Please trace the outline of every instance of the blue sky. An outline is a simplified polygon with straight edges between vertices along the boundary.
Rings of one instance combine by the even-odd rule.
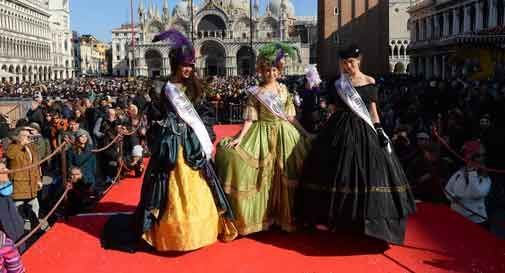
[[[70,0],[71,16],[71,29],[77,31],[81,34],[92,34],[102,41],[111,41],[111,29],[117,27],[121,24],[129,21],[130,8],[130,0]],[[296,15],[304,16],[317,14],[317,0],[292,0],[296,10]],[[151,1],[158,4],[161,10],[163,0],[143,0],[145,4]],[[265,6],[268,0],[260,0],[261,11],[265,10]],[[168,0],[169,4],[171,8],[180,1],[172,0]],[[136,11],[139,0],[134,0]],[[196,3],[204,0],[195,0]]]

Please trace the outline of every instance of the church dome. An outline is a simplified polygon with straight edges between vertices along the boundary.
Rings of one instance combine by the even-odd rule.
[[[190,4],[188,0],[180,0],[182,1],[178,2],[176,6],[174,7],[172,16],[176,16],[185,17],[189,16],[190,6]]]
[[[249,10],[249,1],[247,0],[232,0],[231,3],[231,8],[234,9],[242,10],[247,11]]]
[[[271,12],[273,16],[280,16],[281,10],[282,10],[281,6],[282,0],[271,0],[268,6],[268,7]],[[284,0],[284,4],[286,5],[286,11],[288,15],[288,16],[293,17],[295,14],[295,8],[293,3],[289,0]]]

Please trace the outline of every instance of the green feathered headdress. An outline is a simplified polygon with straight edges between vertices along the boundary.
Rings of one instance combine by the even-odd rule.
[[[273,43],[269,43],[260,48],[259,51],[258,58],[264,60],[268,63],[275,66],[279,64],[282,59],[287,56],[294,59],[297,58],[298,60],[300,59],[296,48],[288,44],[279,42],[275,42]]]

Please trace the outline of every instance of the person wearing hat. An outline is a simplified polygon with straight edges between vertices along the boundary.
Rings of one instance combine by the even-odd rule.
[[[118,236],[116,230],[121,227],[121,217],[111,218],[105,226],[102,239],[104,248],[118,246],[125,250],[125,237],[132,245],[129,251],[135,251],[140,238],[159,251],[192,251],[215,243],[218,239],[231,240],[237,235],[233,231],[233,214],[215,173],[210,161],[213,147],[201,118],[192,106],[203,98],[200,81],[194,71],[195,51],[190,41],[179,31],[170,29],[155,36],[154,42],[167,41],[171,48],[169,58],[172,74],[159,94],[155,94],[147,114],[151,125],[147,137],[152,155],[146,170],[141,191],[141,199],[133,217],[136,230],[131,234]],[[138,156],[141,149],[133,148],[133,152]]]
[[[274,224],[287,232],[296,230],[296,224],[294,216],[294,200],[300,173],[309,145],[309,140],[312,136],[295,120],[296,112],[292,97],[286,86],[277,82],[283,71],[287,57],[296,58],[296,50],[289,45],[280,43],[272,43],[264,46],[259,50],[257,65],[257,70],[261,78],[261,83],[248,89],[249,96],[244,111],[244,124],[239,134],[232,138],[226,138],[218,144],[216,155],[216,168],[225,190],[231,202],[237,218],[235,224],[240,234],[245,235],[270,229]]]
[[[300,122],[305,129],[310,132],[314,132],[316,130],[316,126],[318,122],[323,122],[322,118],[320,115],[320,107],[319,107],[321,91],[319,87],[321,80],[318,72],[316,67],[312,65],[307,68],[303,83],[304,84],[303,89],[299,94],[301,101],[301,115]]]
[[[444,178],[443,176],[445,172],[443,161],[440,157],[439,146],[431,141],[431,138],[429,134],[423,131],[419,131],[416,135],[416,148],[413,157],[405,165],[406,172],[414,195],[416,199],[429,202],[439,202],[446,203],[446,198],[440,186]]]
[[[143,157],[144,159],[143,153],[143,149],[141,145],[135,145],[132,150],[131,155],[127,155],[125,158],[125,166],[128,171],[132,171],[135,173],[135,177],[141,177],[142,174],[144,170]]]
[[[306,160],[299,190],[298,209],[299,221],[303,224],[327,230],[338,231],[349,229],[355,230],[369,237],[393,244],[403,244],[407,219],[415,210],[415,201],[402,166],[393,150],[389,139],[381,125],[377,109],[378,89],[373,78],[362,72],[360,67],[363,57],[360,48],[353,44],[340,51],[340,78],[331,85],[328,91],[328,102],[333,112],[325,127],[313,142],[313,146]]]
[[[487,221],[486,198],[491,189],[492,181],[486,171],[476,167],[475,164],[484,165],[486,151],[484,146],[479,141],[466,141],[463,147],[463,155],[466,161],[465,166],[461,167],[457,172],[452,175],[445,187],[447,197],[451,202],[451,208],[458,213],[473,222],[481,225],[487,227]]]
[[[25,220],[25,229],[30,230],[37,220],[39,216],[39,202],[37,196],[39,191],[42,187],[42,177],[40,167],[36,167],[10,174],[10,178],[12,182],[13,188],[12,197],[18,210]],[[10,169],[19,169],[39,162],[38,149],[32,142],[31,135],[31,129],[27,127],[21,127],[16,129],[12,137],[13,141],[7,148],[5,155],[7,159],[7,167]]]
[[[32,137],[33,143],[37,146],[38,150],[39,158],[43,159],[48,156],[51,152],[51,148],[49,140],[41,135],[41,128],[39,124],[35,122],[31,122],[26,129],[30,131]]]
[[[31,122],[35,122],[39,124],[39,126],[43,126],[44,122],[45,110],[42,105],[43,101],[42,94],[38,93],[33,97],[34,101],[32,102],[31,109],[27,112],[26,116],[30,123]]]
[[[75,136],[73,145],[67,152],[67,166],[69,170],[74,167],[80,168],[84,180],[88,186],[90,192],[94,188],[96,180],[96,155],[92,150],[94,147],[90,141],[90,137],[88,133],[84,130],[78,130],[73,133],[73,136]]]
[[[48,138],[41,135],[41,129],[38,123],[32,122],[26,128],[30,131],[31,135],[31,140],[37,149],[38,155],[41,160],[47,158],[51,153],[51,146]],[[50,208],[48,207],[50,204],[49,200],[50,196],[50,190],[53,179],[47,175],[50,171],[50,166],[49,162],[44,162],[40,166],[42,177],[42,187],[38,194],[40,206],[42,212],[47,212]]]

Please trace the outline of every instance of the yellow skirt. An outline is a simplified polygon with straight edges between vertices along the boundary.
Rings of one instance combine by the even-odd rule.
[[[217,241],[220,227],[218,211],[214,202],[211,191],[199,170],[194,170],[186,164],[183,155],[183,148],[179,147],[179,151],[175,168],[172,171],[169,178],[167,208],[165,214],[157,217],[161,217],[151,230],[143,234],[143,239],[159,251],[191,251],[212,244]]]

